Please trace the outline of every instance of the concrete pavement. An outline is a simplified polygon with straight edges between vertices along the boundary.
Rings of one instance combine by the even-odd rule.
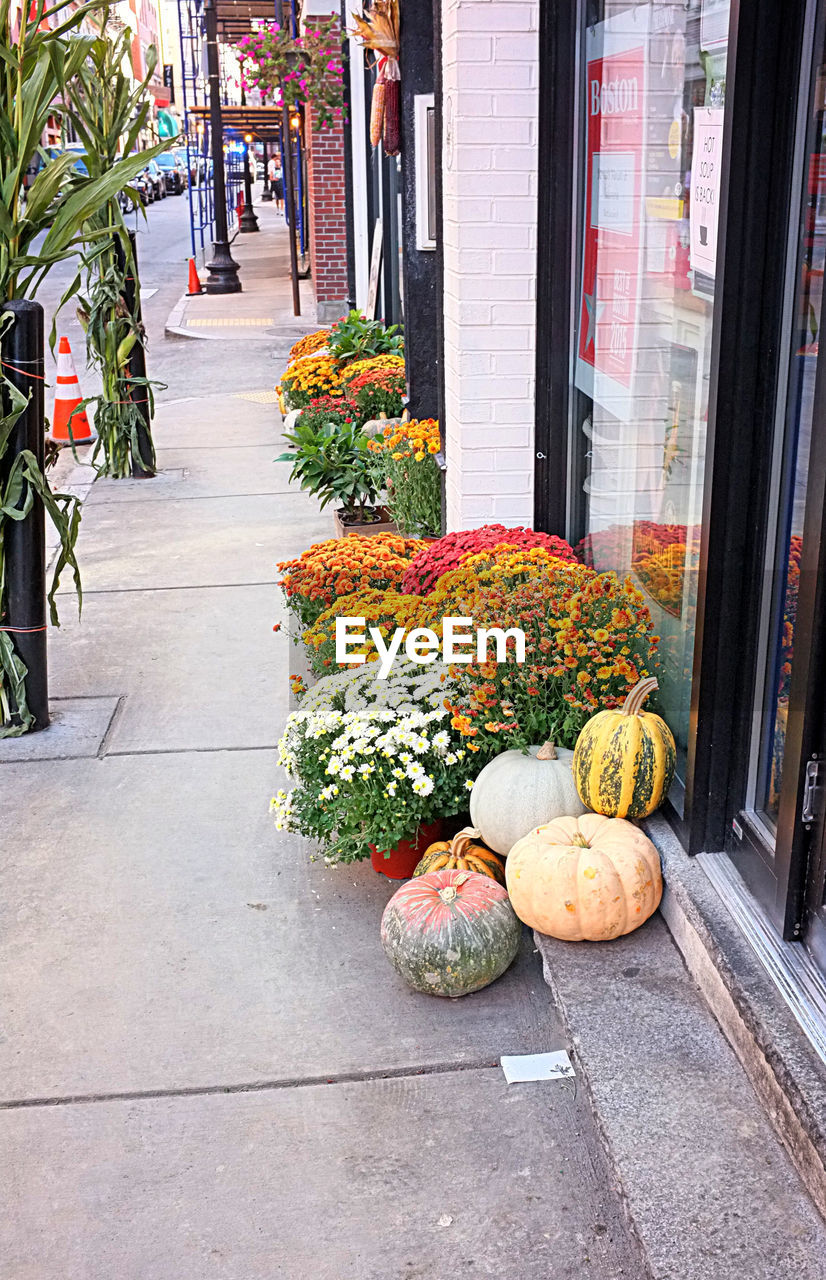
[[[176,302],[168,261],[186,246],[180,225],[143,257],[145,285],[161,274],[160,293],[148,301],[152,375],[165,378],[155,424],[161,475],[153,481],[97,482],[88,497],[79,549],[86,593],[82,623],[64,596],[64,627],[49,638],[55,729],[0,747],[0,821],[3,829],[0,1102],[0,1278],[10,1280],[376,1280],[494,1276],[508,1280],[640,1277],[646,1275],[582,1093],[566,1083],[505,1085],[499,1055],[564,1047],[565,1040],[529,934],[516,966],[495,986],[455,1004],[416,995],[389,969],[378,942],[379,915],[394,886],[365,867],[326,869],[300,840],[277,835],[268,813],[269,796],[281,784],[273,750],[285,717],[292,650],[271,626],[283,618],[274,563],[329,533],[329,517],[287,483],[288,464],[277,464],[279,419],[268,397],[298,327],[289,317],[286,242],[273,210],[263,206],[260,234],[236,242],[239,254],[266,261],[275,332],[253,342],[229,325],[213,341],[163,337],[158,301]],[[183,202],[167,202],[157,213],[184,218]]]

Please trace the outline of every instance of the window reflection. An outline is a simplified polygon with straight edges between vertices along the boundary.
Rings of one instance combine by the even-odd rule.
[[[593,0],[587,7],[582,43],[581,200],[573,410],[586,458],[582,484],[586,532],[581,552],[594,567],[628,573],[645,594],[660,636],[662,709],[683,751],[687,743],[708,398],[728,28],[728,0],[689,0],[688,5],[659,2],[630,6],[617,0]]]

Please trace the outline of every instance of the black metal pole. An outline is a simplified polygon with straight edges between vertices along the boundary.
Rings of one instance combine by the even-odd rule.
[[[231,256],[228,235],[223,144],[223,128],[220,83],[220,67],[218,47],[216,0],[204,0],[210,109],[210,125],[213,171],[215,238],[213,242],[213,259],[206,265],[208,274],[205,287],[207,294],[222,294],[238,292],[243,289],[238,276],[239,266]]]
[[[263,189],[260,198],[261,202],[268,202],[272,201],[274,197],[270,186],[268,172],[268,148],[266,140],[262,140],[262,158],[264,174],[263,183]]]
[[[289,109],[282,89],[282,123],[284,166],[284,180],[285,196],[288,218],[290,253],[290,262],[294,316],[301,315],[300,302],[296,238],[296,218],[294,176]]]
[[[132,458],[131,472],[132,478],[151,478],[156,475],[155,454],[151,431],[151,411],[149,387],[139,384],[130,387],[130,400],[139,407],[142,422],[137,431],[137,438],[139,459]],[[136,278],[138,271],[136,241],[136,233],[130,229],[128,233],[131,249],[131,270],[127,270],[125,277],[124,300],[139,329],[139,337],[130,354],[129,361],[129,372],[133,378],[146,379],[146,359],[145,340],[140,303],[137,299]],[[124,252],[121,240],[117,237],[119,260]]]
[[[7,519],[4,523],[5,589],[5,615],[0,616],[0,625],[11,635],[15,650],[28,671],[25,684],[27,705],[35,720],[34,728],[42,729],[49,726],[47,649],[45,512],[42,501],[35,493],[32,508],[24,520]],[[5,376],[29,401],[12,431],[0,469],[0,488],[4,487],[11,466],[22,451],[29,449],[43,469],[45,444],[44,393],[45,382],[43,310],[39,303],[22,299],[6,302],[1,311],[15,315],[14,322],[4,336],[2,350]],[[12,714],[12,721],[19,724],[19,716]],[[12,710],[17,709],[12,695]]]
[[[257,232],[259,228],[257,218],[254,212],[252,201],[252,177],[250,167],[250,143],[245,140],[244,159],[244,207],[239,222],[239,229],[241,233]]]

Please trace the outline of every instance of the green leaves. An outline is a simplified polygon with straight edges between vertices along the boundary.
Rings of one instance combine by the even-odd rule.
[[[0,3],[0,302],[17,296],[33,297],[51,267],[69,256],[93,254],[100,227],[91,225],[149,160],[173,144],[170,138],[137,155],[129,154],[146,122],[149,106],[144,96],[156,55],[149,51],[147,79],[135,87],[124,68],[129,64],[130,43],[128,30],[111,40],[106,32],[107,3],[95,2],[69,12],[67,0],[45,9],[41,1],[20,33],[13,29],[9,0]],[[75,169],[77,155],[65,154],[52,159],[39,145],[50,117],[62,113],[85,148],[86,175]],[[97,36],[80,32],[87,17],[102,28]],[[38,23],[47,18],[58,21],[54,29],[39,29]],[[24,180],[33,165],[37,170],[26,189]],[[37,252],[34,241],[45,232],[45,239]]]
[[[67,226],[80,220],[88,246],[77,278],[66,297],[85,288],[78,312],[87,336],[87,361],[101,373],[102,393],[96,400],[95,422],[98,438],[92,461],[102,452],[101,473],[121,478],[131,475],[133,460],[145,470],[139,435],[146,427],[140,409],[132,400],[132,393],[140,386],[152,408],[152,386],[145,378],[134,376],[130,366],[136,345],[144,339],[139,318],[138,271],[117,196],[149,161],[175,143],[169,138],[151,148],[131,155],[150,112],[145,90],[157,60],[155,49],[148,50],[145,81],[135,87],[126,69],[130,66],[131,38],[129,29],[109,38],[105,24],[99,37],[93,41],[87,58],[67,87],[66,100],[75,129],[85,148],[89,181],[78,184],[66,203]],[[136,281],[135,306],[127,306],[126,276]],[[57,228],[53,246],[60,250],[63,232]],[[148,464],[155,464],[150,440]],[[44,248],[51,247],[47,235]]]
[[[352,310],[349,314],[338,321],[332,327],[328,347],[331,354],[340,365],[381,354],[403,355],[404,343],[398,325],[386,327],[381,321],[365,319],[357,310]]]

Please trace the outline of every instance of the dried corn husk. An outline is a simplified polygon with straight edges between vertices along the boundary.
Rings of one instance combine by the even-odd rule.
[[[356,14],[352,15],[355,26],[354,34],[364,46],[387,58],[397,60],[399,55],[399,9],[398,0],[375,0],[365,8],[363,16]]]
[[[385,111],[386,93],[386,83],[381,75],[376,81],[373,88],[370,123],[370,142],[373,147],[377,146],[382,137]]]

